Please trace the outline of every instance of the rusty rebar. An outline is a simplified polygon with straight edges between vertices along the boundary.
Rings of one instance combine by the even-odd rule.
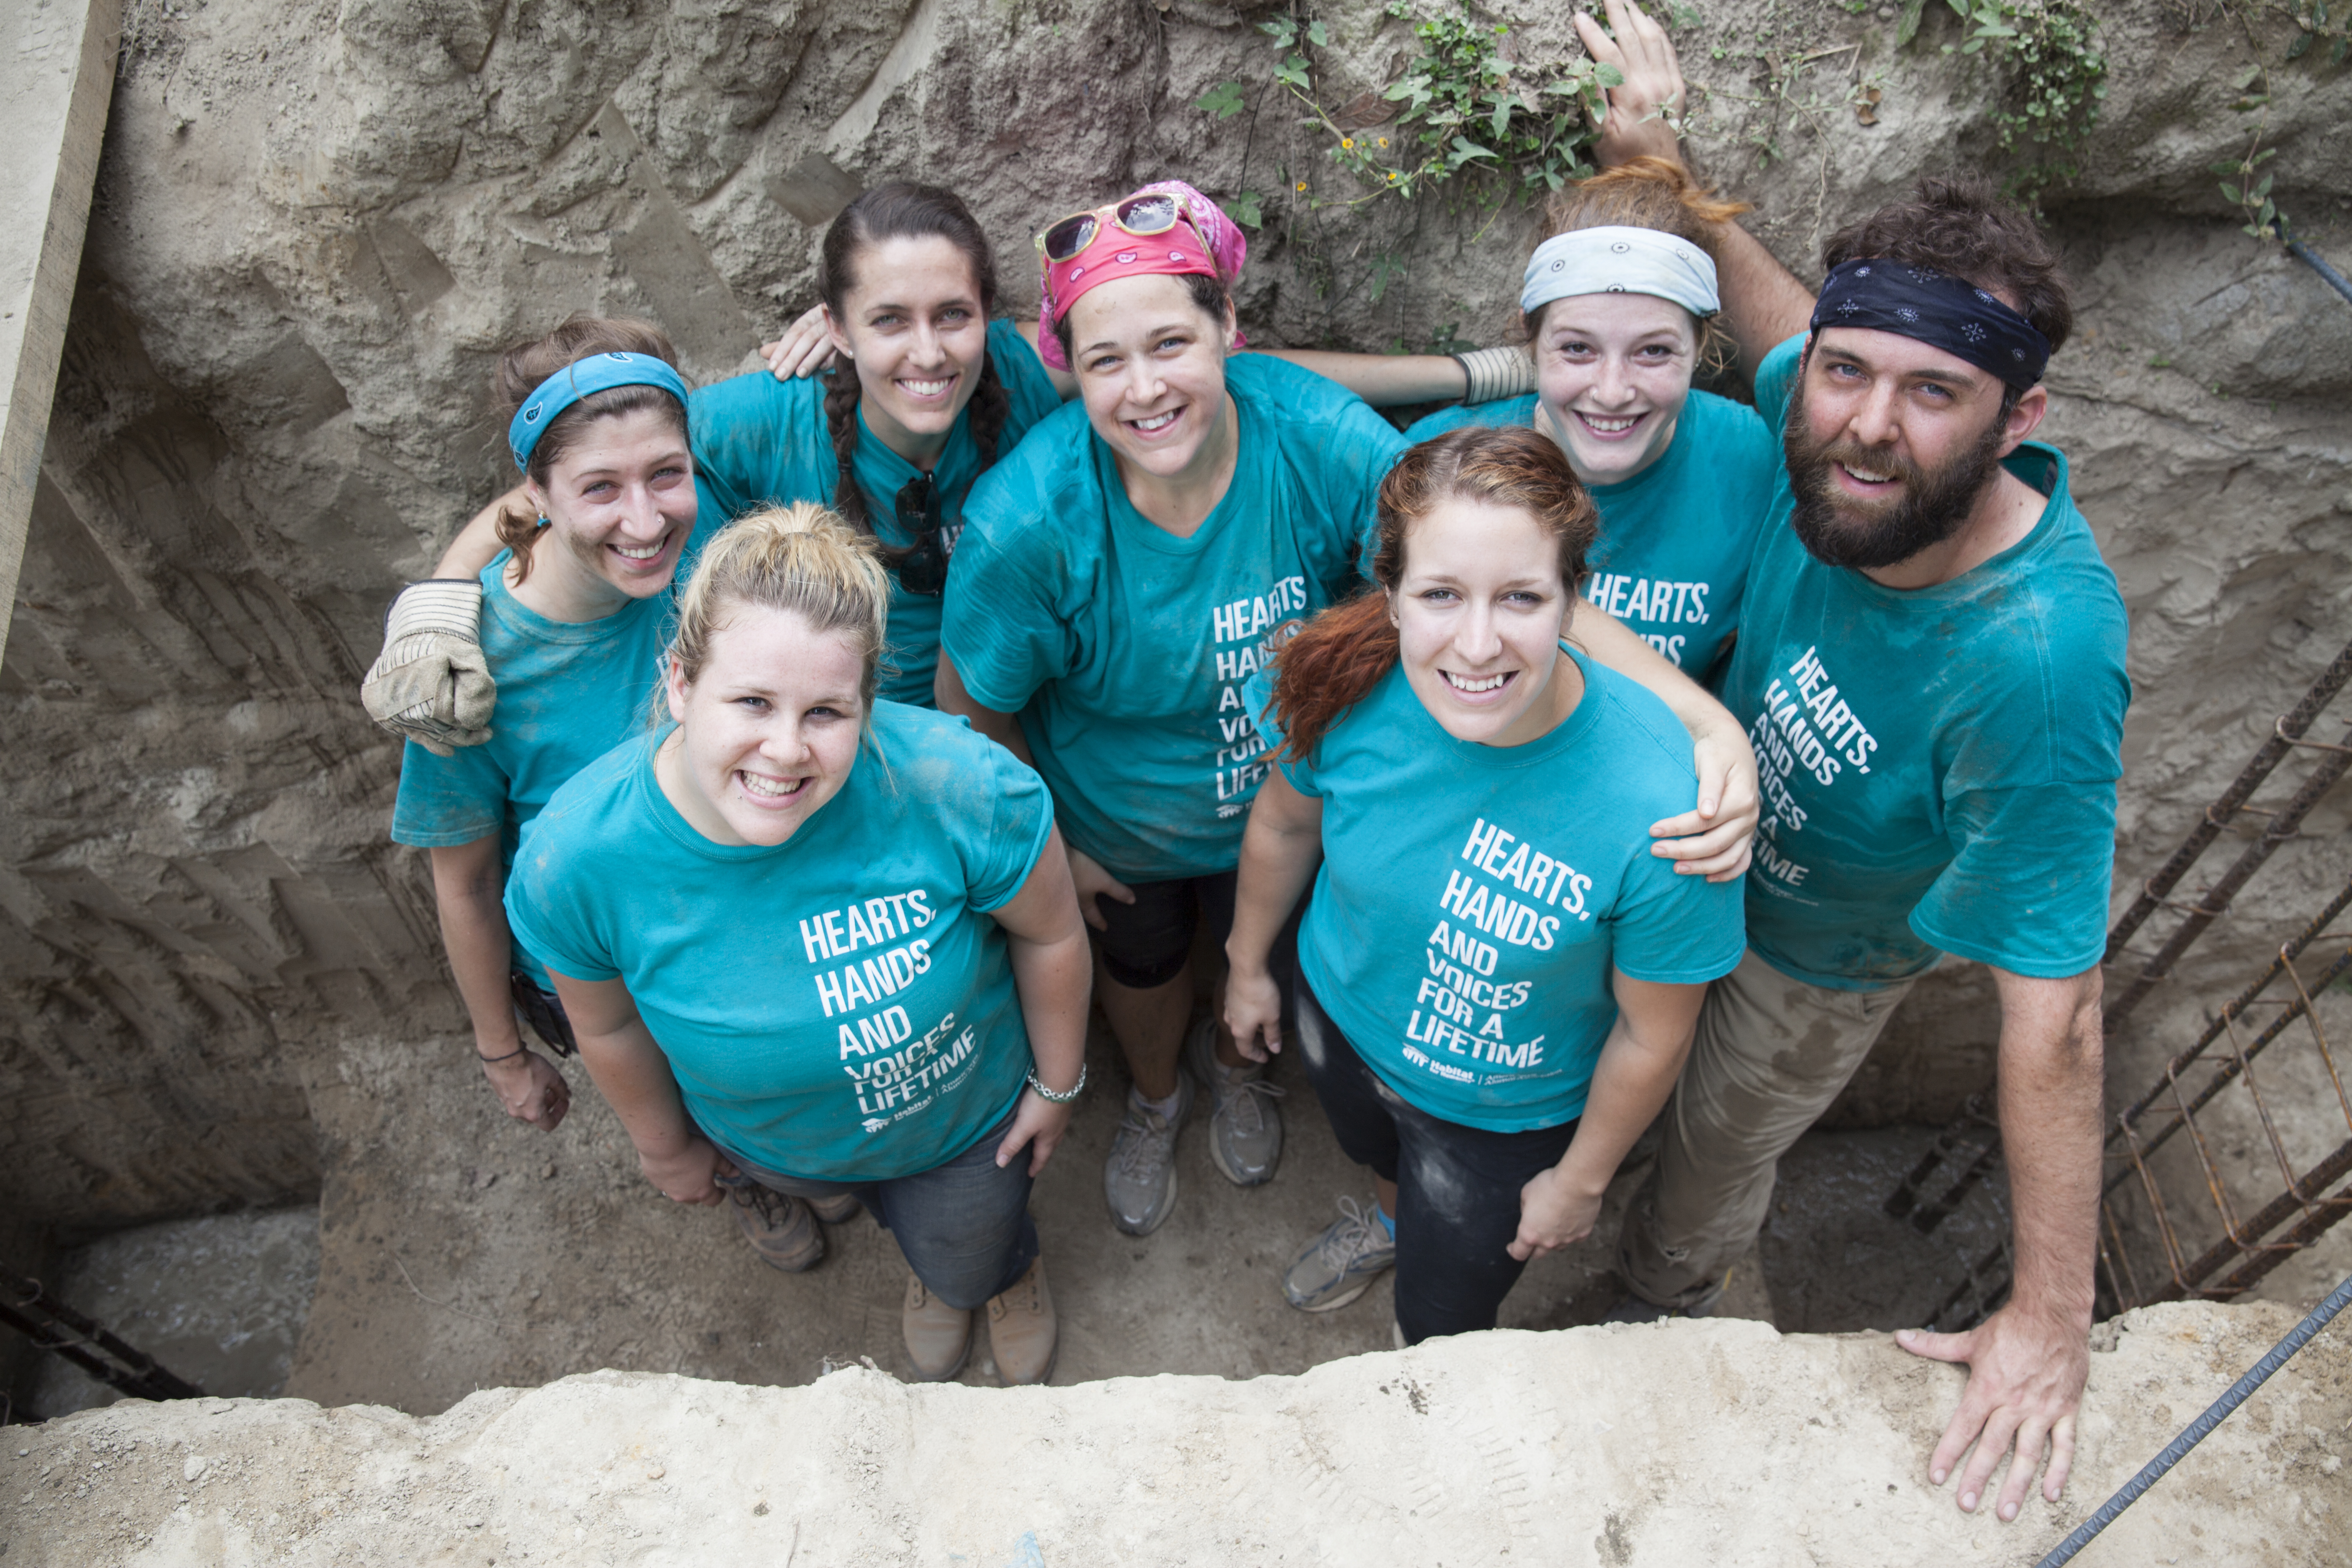
[[[2143,1147],[2130,1135],[2130,1146],[2143,1154],[2152,1153],[2235,1079],[2241,1070],[2241,1057],[2220,1063],[2212,1079],[2194,1099],[2175,1108],[2174,1121],[2158,1128]],[[2258,1056],[2294,1022],[2308,1014],[2311,1005],[2308,993],[2284,1005],[2285,1010],[2242,1049],[2242,1060]],[[2108,1142],[2118,1133],[2132,1134],[2135,1122],[2172,1083],[2179,1071],[2194,1063],[2194,1052],[2182,1054],[2166,1068],[2166,1080],[2118,1119]],[[2348,947],[2322,973],[2315,989],[2323,990],[2352,971],[2352,947]],[[2212,1024],[2197,1049],[2229,1027],[2228,1016]],[[2122,1180],[2121,1174],[2107,1183],[2102,1193],[2113,1190]],[[2287,967],[2283,962],[2272,974]]]
[[[121,1339],[103,1325],[48,1296],[39,1280],[0,1264],[0,1284],[16,1300],[0,1303],[0,1320],[27,1335],[34,1346],[60,1355],[95,1377],[133,1396],[155,1400],[202,1397],[203,1391]]]
[[[2273,731],[2222,795],[2208,807],[2198,825],[2162,866],[2145,881],[2140,898],[2119,918],[2110,932],[2104,962],[2113,963],[2126,942],[2158,908],[2230,819],[2294,747],[2352,674],[2352,643],[2347,643],[2294,707],[2275,723]]]
[[[2303,818],[2352,766],[2352,731],[2347,731],[2343,743],[2324,748],[2328,753],[2287,804],[2280,807],[2266,828],[2191,908],[2166,942],[2105,1015],[2104,1026],[2109,1032],[2168,973],[2176,962],[2229,907],[2231,899],[2278,847],[2296,837]],[[2298,739],[2286,739],[2286,745],[2315,745]],[[2275,731],[2284,738],[2286,724],[2281,719]]]

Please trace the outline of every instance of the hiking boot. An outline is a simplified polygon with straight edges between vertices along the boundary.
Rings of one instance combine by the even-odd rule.
[[[1178,1187],[1174,1156],[1178,1131],[1191,1106],[1193,1092],[1190,1079],[1178,1073],[1178,1106],[1173,1117],[1164,1118],[1145,1105],[1132,1088],[1105,1167],[1105,1195],[1115,1226],[1129,1235],[1144,1236],[1157,1229],[1171,1212]]]
[[[1185,1064],[1202,1082],[1211,1104],[1210,1153],[1219,1172],[1236,1186],[1262,1184],[1273,1177],[1282,1147],[1284,1128],[1279,1110],[1273,1102],[1286,1092],[1265,1079],[1266,1065],[1246,1061],[1228,1068],[1217,1059],[1214,1047],[1215,1020],[1203,1018],[1192,1031],[1185,1047]]]
[[[751,1247],[767,1265],[785,1272],[803,1272],[815,1266],[825,1256],[824,1235],[807,1204],[797,1198],[771,1190],[746,1177],[721,1180],[736,1219]]]
[[[902,1307],[902,1333],[918,1381],[942,1382],[953,1378],[966,1362],[971,1338],[972,1314],[969,1310],[954,1309],[929,1293],[920,1279],[910,1274]]]
[[[1361,1206],[1350,1196],[1338,1200],[1342,1217],[1325,1229],[1296,1258],[1283,1277],[1284,1294],[1291,1305],[1308,1313],[1334,1310],[1357,1300],[1381,1274],[1395,1265],[1395,1244],[1378,1218],[1377,1206]]]
[[[1007,1386],[1045,1383],[1051,1372],[1057,1345],[1057,1320],[1041,1260],[1037,1258],[1011,1288],[988,1300],[985,1307],[992,1351],[1002,1383]]]
[[[861,1206],[859,1201],[853,1194],[842,1193],[820,1198],[803,1199],[818,1220],[825,1224],[835,1225],[846,1223],[857,1215]]]

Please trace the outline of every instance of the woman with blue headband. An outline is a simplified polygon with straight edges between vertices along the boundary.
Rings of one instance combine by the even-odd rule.
[[[930,707],[949,555],[961,529],[963,500],[973,481],[1062,399],[1014,323],[992,318],[997,300],[997,273],[987,238],[960,197],[937,187],[897,182],[867,191],[835,217],[825,235],[815,280],[834,371],[824,378],[781,378],[758,371],[699,389],[688,401],[697,486],[711,528],[761,507],[810,500],[828,506],[879,544],[891,574],[890,635],[880,694],[890,700]],[[433,640],[414,643],[396,662],[391,644],[370,675],[362,695],[377,722],[408,735],[438,719],[429,738],[461,746],[479,742],[498,697],[479,677],[462,604],[445,608]],[[472,521],[441,559],[436,579],[467,579],[500,545],[497,504]]]
[[[1526,268],[1520,303],[1538,378],[1534,394],[1444,409],[1412,426],[1407,438],[1416,442],[1466,425],[1533,426],[1558,444],[1600,508],[1601,522],[1583,595],[1697,680],[1712,683],[1736,632],[1748,559],[1781,459],[1777,436],[1750,406],[1692,387],[1699,369],[1728,363],[1732,348],[1717,323],[1717,231],[1745,206],[1714,200],[1675,164],[1642,157],[1556,194],[1548,211],[1554,235],[1536,249]]]
[[[391,655],[460,618],[479,618],[479,664],[459,679],[498,683],[499,721],[486,742],[453,747],[427,732],[405,746],[392,837],[429,850],[445,948],[473,1027],[475,1052],[509,1114],[551,1131],[567,1112],[570,1089],[558,1068],[524,1041],[522,1021],[556,1055],[572,1055],[574,1036],[540,958],[513,938],[501,900],[522,834],[562,784],[644,725],[651,708],[679,563],[706,538],[713,513],[698,504],[688,436],[688,392],[667,339],[648,322],[574,316],[545,338],[509,350],[499,362],[496,390],[510,415],[509,443],[529,514],[504,513],[498,528],[508,543],[473,581],[422,584],[396,606],[386,639]],[[762,1190],[740,1195],[734,1209],[756,1251],[777,1268],[805,1269],[824,1256],[823,1235],[808,1205]]]

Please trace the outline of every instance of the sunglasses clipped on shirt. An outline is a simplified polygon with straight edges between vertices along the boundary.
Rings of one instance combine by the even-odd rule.
[[[1102,230],[1102,221],[1107,217],[1125,233],[1144,237],[1168,233],[1184,219],[1178,196],[1167,194],[1148,194],[1131,197],[1118,204],[1072,215],[1050,226],[1036,237],[1037,247],[1047,259],[1057,264],[1069,261],[1087,248]]]
[[[896,494],[895,506],[898,525],[914,539],[912,544],[896,564],[899,583],[908,593],[925,596],[940,596],[943,592],[948,572],[948,546],[943,535],[944,520],[938,488],[930,473],[919,473]]]

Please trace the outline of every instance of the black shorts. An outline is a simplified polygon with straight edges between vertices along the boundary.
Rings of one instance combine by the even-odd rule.
[[[510,972],[509,990],[518,1017],[558,1057],[570,1057],[577,1051],[576,1041],[560,997],[542,990],[522,972]]]
[[[1115,982],[1131,989],[1147,989],[1166,984],[1182,970],[1203,922],[1220,948],[1230,934],[1235,909],[1237,871],[1155,882],[1129,883],[1136,901],[1130,905],[1099,895],[1096,901],[1108,929],[1099,934],[1100,952],[1107,972]]]

